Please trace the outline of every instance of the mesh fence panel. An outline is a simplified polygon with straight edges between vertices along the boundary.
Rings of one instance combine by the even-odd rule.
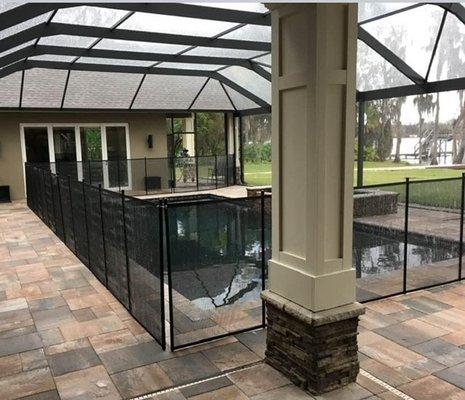
[[[271,195],[265,195],[264,202],[264,227],[265,249],[265,264],[266,268],[265,273],[265,281],[267,284],[268,272],[268,262],[271,258],[272,252],[272,217],[271,213],[272,207],[272,200]]]
[[[197,182],[196,161],[195,157],[180,157],[176,158],[173,158],[174,177],[175,179],[175,192],[182,192],[193,191],[197,189]]]
[[[39,216],[43,221],[45,217],[45,207],[44,194],[42,190],[41,179],[41,170],[37,168],[36,168],[34,172],[33,181],[34,186],[34,190],[36,194],[36,209]]]
[[[74,229],[74,225],[72,207],[72,199],[70,194],[70,190],[69,179],[58,176],[59,188],[61,199],[62,214],[66,243],[65,243],[74,253],[76,249],[75,244]]]
[[[104,183],[104,167],[105,163],[102,161],[90,161],[88,162],[87,162],[89,173],[88,175],[89,183],[94,186],[103,185]]]
[[[127,161],[128,168],[129,178],[129,185],[126,191],[128,194],[135,195],[146,195],[145,180],[146,169],[145,166],[145,159],[133,159]]]
[[[173,187],[173,183],[172,170],[170,164],[170,159],[166,158],[161,158],[157,159],[146,159],[147,177],[147,189],[149,193],[162,193],[171,192],[171,188]]]
[[[235,156],[230,154],[229,156],[228,154],[228,186],[233,185],[235,180],[234,178],[235,174],[234,159]]]
[[[199,189],[202,190],[214,189],[217,185],[216,179],[215,166],[216,165],[214,156],[202,156],[197,158],[198,166],[198,175]]]
[[[262,322],[262,306],[260,295],[262,285],[261,262],[261,198],[247,198],[205,202],[185,205],[179,204],[168,207],[167,218],[169,246],[166,248],[169,253],[173,318],[171,322],[174,335],[174,347],[252,327],[259,326]]]
[[[105,268],[105,251],[102,218],[99,189],[92,186],[86,186],[86,199],[87,221],[89,240],[89,267],[94,274],[101,282],[106,283],[105,274],[106,276]]]
[[[54,206],[55,234],[64,242],[64,228],[62,219],[61,200],[59,190],[58,182],[58,178],[55,174],[50,174],[50,180]]]
[[[63,177],[67,177],[69,176],[71,180],[77,180],[78,178],[78,167],[77,162],[73,161],[61,161],[55,163],[56,173],[61,176]]]
[[[86,183],[56,176],[48,171],[26,166],[26,174],[28,194],[28,204],[32,210],[40,210],[40,217],[45,223],[49,219],[55,228],[57,233],[103,284],[131,311],[133,315],[160,343],[164,344],[164,311],[163,288],[162,231],[161,215],[156,204],[128,197],[106,190],[102,190]]]
[[[36,194],[33,182],[34,178],[34,167],[28,164],[25,166],[26,184],[27,204],[30,209],[36,213],[37,213],[36,202]]]
[[[71,184],[71,189],[72,211],[74,227],[75,241],[75,249],[78,256],[84,264],[88,265],[88,260],[87,231],[86,208],[84,200],[85,198],[85,186],[82,182],[72,181]]]
[[[49,227],[55,232],[55,219],[54,206],[54,202],[51,184],[50,177],[50,173],[43,171],[42,174],[42,181],[44,196],[45,207],[46,213],[46,222]]]
[[[228,159],[226,155],[220,155],[218,156],[217,157],[217,171],[218,187],[223,187],[227,185],[227,179],[229,171],[228,170]]]
[[[458,265],[460,234],[461,178],[448,180],[425,182],[411,182],[409,196],[407,275],[407,289],[414,289],[458,279]]]
[[[395,185],[384,185],[362,189],[356,189],[354,195],[353,253],[353,266],[356,270],[357,300],[362,301],[371,300],[403,291],[404,245],[405,209],[405,183]]]
[[[127,274],[125,250],[124,231],[123,221],[122,200],[121,195],[105,190],[101,192],[102,198],[102,204],[106,259],[108,287],[111,292],[127,307],[129,306],[127,286]]]
[[[160,259],[160,224],[158,207],[154,204],[135,199],[127,198],[125,202],[125,215],[129,269],[129,274],[131,306],[132,313],[138,320],[153,336],[162,341],[164,322],[162,287],[162,265]]]

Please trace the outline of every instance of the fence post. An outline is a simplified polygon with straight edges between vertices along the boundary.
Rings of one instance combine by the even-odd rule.
[[[129,258],[128,254],[127,233],[126,225],[125,208],[125,192],[123,189],[121,192],[122,209],[122,213],[124,242],[124,247],[126,263],[126,275],[127,287],[128,301],[128,305],[130,312],[132,312],[131,289],[131,281],[130,277]]]
[[[168,298],[169,310],[170,332],[170,344],[171,350],[175,350],[174,339],[174,329],[173,312],[172,289],[172,277],[171,268],[170,245],[170,235],[168,211],[168,204],[165,198],[163,205],[164,214],[165,218],[165,233],[166,255],[166,261],[168,280]]]
[[[85,227],[86,233],[87,253],[88,267],[92,270],[91,266],[90,257],[90,249],[89,232],[88,225],[87,212],[86,201],[85,188],[85,184],[86,183],[82,182],[83,206],[84,214]]]
[[[89,176],[89,183],[91,186],[92,182],[92,175],[91,162],[92,161],[88,160]]]
[[[365,101],[360,101],[358,105],[358,132],[357,134],[358,138],[357,157],[357,186],[359,187],[363,186],[363,177],[364,155],[364,141],[365,131],[364,133],[365,125]]]
[[[75,231],[74,219],[73,210],[72,194],[71,185],[71,178],[69,174],[68,177],[68,188],[70,200],[70,212],[72,228],[73,235],[74,249],[74,253],[77,254],[76,238]]]
[[[160,275],[159,279],[160,283],[160,289],[161,317],[161,345],[163,350],[166,350],[165,323],[165,312],[164,289],[164,253],[163,251],[164,247],[163,237],[164,233],[163,224],[163,200],[159,200],[158,205],[159,232],[159,271]]]
[[[463,260],[462,262],[463,254],[463,237],[464,231],[463,227],[464,223],[464,219],[465,197],[465,173],[462,173],[461,186],[461,198],[460,221],[460,228],[459,251],[459,278],[457,279],[461,280],[462,278],[462,268]]]
[[[145,184],[145,190],[147,196],[148,193],[147,176],[147,159],[148,158],[144,157],[144,166],[145,176],[144,180]]]
[[[405,205],[404,228],[404,252],[403,275],[403,292],[406,293],[407,289],[407,274],[408,252],[408,229],[409,207],[409,201],[410,183],[410,179],[407,177],[405,181]]]
[[[99,193],[99,203],[100,211],[101,223],[102,237],[103,247],[104,267],[105,281],[105,285],[108,289],[108,278],[107,267],[106,246],[105,236],[104,221],[104,217],[102,203],[102,186],[100,183],[98,187]]]
[[[66,238],[66,232],[64,220],[63,207],[62,198],[60,180],[60,178],[57,174],[57,182],[58,192],[60,205],[61,223],[62,221],[63,238],[65,245],[67,241]]]
[[[266,290],[265,289],[265,275],[266,271],[265,250],[265,191],[261,189],[261,248],[261,269],[262,291]],[[263,328],[266,324],[265,303],[262,299],[262,322]]]
[[[173,193],[175,192],[176,182],[176,160],[173,156],[168,159],[170,160],[169,162],[171,165],[171,193]]]
[[[42,198],[45,205],[44,213],[44,217],[43,218],[45,223],[50,227],[50,214],[49,207],[47,199],[46,187],[45,182],[45,172],[42,168],[41,170],[40,168],[42,180],[42,191],[41,189],[42,194]]]
[[[218,167],[217,156],[215,153],[215,187],[217,190],[218,186]]]
[[[195,158],[195,162],[196,180],[196,190],[199,191],[199,174],[198,157],[196,152]]]

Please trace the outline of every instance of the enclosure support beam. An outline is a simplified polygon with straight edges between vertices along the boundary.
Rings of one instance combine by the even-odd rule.
[[[81,57],[104,58],[127,60],[162,62],[171,62],[193,64],[206,64],[236,66],[240,66],[254,70],[256,69],[255,63],[251,63],[248,59],[221,57],[178,55],[158,53],[94,49],[58,46],[30,45],[28,47],[18,50],[0,58],[0,67],[16,62],[26,57],[45,55],[59,55]],[[271,80],[270,74],[261,67],[255,71],[267,79]]]
[[[416,72],[406,63],[399,57],[380,42],[364,29],[360,25],[358,28],[358,38],[392,65],[404,75],[410,79],[413,82],[417,84],[423,84],[426,80]]]
[[[183,45],[237,49],[260,51],[266,52],[271,50],[271,44],[267,42],[263,42],[229,39],[217,38],[213,40],[208,37],[182,35],[161,33],[120,29],[115,29],[91,26],[56,23],[53,22],[48,24],[44,23],[29,28],[0,40],[0,53],[40,37],[46,37],[56,35],[68,35],[98,38],[155,43],[162,43]]]
[[[428,82],[422,85],[407,85],[390,88],[359,92],[357,95],[357,100],[362,101],[367,101],[385,99],[399,97],[409,96],[428,93],[433,93],[465,89],[465,78],[456,78],[443,81]]]
[[[357,148],[357,186],[359,187],[363,186],[363,167],[364,163],[365,131],[365,102],[361,100],[358,104],[358,132],[357,137],[358,135]]]
[[[355,301],[355,271],[352,267],[353,181],[355,115],[355,89],[357,34],[357,5],[344,3],[331,4],[315,3],[272,5],[273,44],[272,103],[272,141],[273,145],[272,168],[273,197],[272,218],[272,258],[269,262],[269,290],[264,291],[262,296],[267,304],[268,321],[266,358],[268,363],[314,394],[325,392],[354,381],[358,372],[356,345],[358,316],[363,312],[363,307]],[[319,361],[323,358],[329,361],[323,365]]]
[[[191,4],[171,3],[124,3],[93,3],[92,6],[131,11],[192,18],[201,18],[210,20],[250,24],[270,26],[270,16],[262,13],[212,7],[208,7]],[[32,3],[21,5],[5,12],[0,15],[0,26],[4,29],[8,28],[39,16],[45,13],[58,9],[68,8],[78,6],[89,6],[89,3],[72,3],[60,2],[54,3]]]

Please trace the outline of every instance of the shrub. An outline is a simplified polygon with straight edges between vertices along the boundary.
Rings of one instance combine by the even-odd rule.
[[[271,162],[272,152],[271,142],[263,144],[263,145],[261,149],[261,161],[267,162]]]

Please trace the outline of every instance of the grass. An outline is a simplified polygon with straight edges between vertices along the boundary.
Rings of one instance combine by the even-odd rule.
[[[244,178],[248,186],[260,186],[271,185],[271,163],[244,163]]]
[[[371,170],[364,170],[363,179],[364,186],[365,185],[381,184],[386,183],[401,182],[405,181],[405,177],[409,177],[411,181],[417,180],[434,179],[445,178],[460,177],[462,173],[462,170],[457,170],[442,168],[440,169],[413,169],[391,170],[381,171]],[[354,185],[356,181],[356,176],[354,173]]]
[[[396,168],[409,166],[411,165],[407,162],[403,161],[399,163],[396,163],[392,161],[365,161],[364,164],[364,169],[373,168]],[[357,166],[357,162],[354,163],[354,167],[356,170]]]
[[[405,168],[410,166],[416,167],[405,162],[397,163],[388,160],[384,162],[364,162],[364,185],[368,185],[399,182],[403,182],[407,176],[413,181],[419,180],[460,177],[463,171],[445,168]],[[244,166],[244,175],[246,183],[251,186],[271,185],[271,163],[246,163]],[[354,186],[356,182],[356,167],[354,173]],[[386,170],[381,170],[378,168],[386,168]]]

